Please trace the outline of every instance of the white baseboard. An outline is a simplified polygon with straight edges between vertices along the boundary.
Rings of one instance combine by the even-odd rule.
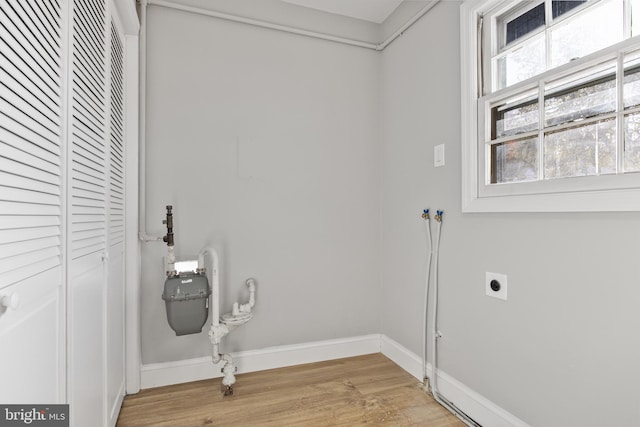
[[[493,427],[529,427],[529,425],[466,386],[441,370],[437,370],[437,381],[439,393],[481,425]],[[393,361],[421,382],[423,373],[422,364],[422,358],[388,337],[381,335],[381,353]],[[428,363],[427,368],[428,375],[432,377],[432,367]]]
[[[420,357],[395,341],[383,335],[374,334],[364,336],[266,348],[264,349],[231,353],[239,373],[245,373],[368,354],[382,353],[418,380],[422,381],[423,371]],[[493,427],[530,427],[526,423],[498,406],[439,369],[437,378],[439,393],[481,425]],[[211,356],[173,362],[143,365],[141,371],[141,385],[143,389],[206,379],[221,377],[220,366],[211,364]],[[431,366],[427,365],[427,372],[431,378]]]
[[[420,381],[422,381],[423,371],[421,358],[398,343],[385,335],[381,335],[381,341],[380,345],[381,349],[381,353],[393,361],[403,369]]]
[[[373,334],[364,336],[266,348],[259,350],[244,351],[231,354],[238,369],[236,373],[245,373],[330,360],[380,352],[380,345],[381,339],[379,334]],[[223,376],[220,372],[221,364],[213,365],[210,356],[200,358],[171,362],[143,365],[141,371],[141,388],[143,389],[213,378],[217,378]]]
[[[116,427],[118,417],[125,397],[125,382],[123,381],[119,391],[115,402],[113,402],[113,405],[109,412],[108,427]]]

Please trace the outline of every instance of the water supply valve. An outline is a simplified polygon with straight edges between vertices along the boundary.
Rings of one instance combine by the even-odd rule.
[[[167,205],[166,208],[167,212],[166,213],[166,219],[162,221],[167,227],[167,234],[163,237],[163,241],[169,246],[174,246],[173,220],[172,205]]]

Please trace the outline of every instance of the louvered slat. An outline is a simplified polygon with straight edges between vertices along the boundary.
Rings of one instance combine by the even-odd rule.
[[[5,57],[0,57],[2,60],[0,63],[0,81],[10,90],[23,94],[23,96],[28,96],[32,105],[38,105],[37,109],[54,120],[58,118],[59,112],[58,108],[51,108],[51,104],[58,106],[58,100],[53,100],[42,88],[38,86],[32,81],[25,78],[27,74],[21,71],[13,64],[8,62]]]
[[[7,7],[4,9],[6,13],[0,15],[0,25],[10,28],[12,25],[21,30],[14,33],[14,39],[26,50],[39,59],[40,67],[46,72],[52,74],[52,80],[60,79],[60,67],[59,58],[56,58],[55,49],[43,42],[44,36],[40,33],[48,33],[43,27],[42,22],[34,21],[30,16],[26,14],[20,2],[16,0],[7,0]]]
[[[21,241],[8,245],[0,245],[0,257],[6,260],[7,263],[4,268],[0,268],[0,274],[5,271],[9,271],[15,267],[14,263],[18,256],[28,259],[29,255],[33,255],[34,248],[40,249],[45,248],[58,248],[58,240],[57,236],[46,238],[42,238],[35,241]]]
[[[9,215],[0,216],[0,230],[6,230],[26,228],[36,228],[52,226],[60,226],[61,220],[59,217],[49,216]]]
[[[52,195],[59,197],[60,195],[60,189],[58,185],[40,181],[36,181],[19,175],[12,174],[0,169],[0,186],[17,189],[23,191],[28,191],[42,193]]]
[[[29,67],[31,71],[38,75],[40,80],[52,90],[59,93],[60,85],[59,86],[60,70],[52,73],[51,66],[45,57],[47,53],[33,48],[28,39],[26,39],[22,31],[24,23],[17,21],[10,4],[3,2],[0,12],[0,26],[3,30],[4,36],[2,39],[4,45],[5,55],[8,59],[18,59],[12,63],[18,63],[23,62]]]
[[[8,38],[0,38],[0,54],[3,60],[1,64],[2,68],[6,70],[9,75],[17,75],[17,79],[26,84],[32,84],[37,87],[37,91],[41,93],[58,107],[60,102],[60,88],[50,84],[48,76],[39,68],[37,62],[30,56],[25,54],[26,52],[19,46],[9,44],[12,40]]]
[[[109,203],[109,242],[111,246],[122,245],[124,240],[124,218],[123,214],[124,202],[124,159],[123,108],[124,88],[123,81],[124,77],[123,44],[115,25],[111,22],[111,50],[110,75],[111,79],[110,94],[110,171],[109,176],[110,180]]]
[[[72,99],[71,135],[72,147],[71,166],[70,212],[71,216],[70,239],[71,258],[75,259],[106,249],[107,204],[107,194],[108,140],[106,132],[107,128],[105,62],[107,57],[106,46],[107,39],[104,0],[73,0],[72,81],[71,95]]]
[[[41,42],[44,48],[50,52],[55,52],[60,46],[53,34],[59,34],[51,26],[51,21],[48,20],[46,15],[39,6],[37,2],[18,2],[18,6],[22,9],[23,13],[30,19],[37,31],[36,36]],[[60,60],[61,59],[52,54],[51,59],[55,62],[56,67],[60,67]]]
[[[17,159],[10,159],[1,155],[0,156],[0,170],[7,174],[11,174],[22,177],[41,182],[45,182],[59,187],[61,177],[50,172],[41,169],[31,164],[22,163]],[[49,163],[44,163],[50,168],[52,167]],[[28,154],[23,156],[28,158]]]
[[[22,189],[9,187],[0,184],[0,197],[8,201],[15,201],[25,203],[31,203],[35,200],[38,200],[41,204],[55,206],[59,204],[60,196],[37,191],[26,191]]]
[[[50,226],[46,227],[15,228],[4,230],[0,230],[0,238],[3,244],[12,243],[17,243],[22,241],[27,242],[46,238],[55,237],[58,230],[58,226]]]
[[[49,247],[42,247],[42,243],[43,240],[34,241],[30,248],[25,253],[7,257],[0,260],[0,275],[13,270],[19,270],[29,266],[32,262],[37,262],[57,257],[61,254],[57,243]]]
[[[24,102],[26,104],[26,108],[32,108],[31,111],[35,111],[37,115],[42,115],[49,121],[47,122],[54,124],[54,126],[47,126],[51,131],[59,135],[60,130],[57,122],[58,118],[56,112],[49,109],[47,104],[42,102],[38,96],[34,96],[29,90],[23,86],[19,85],[15,79],[4,71],[4,69],[0,68],[0,79],[1,85],[0,90],[10,96],[20,96],[20,102]]]
[[[34,133],[49,143],[55,143],[59,138],[59,131],[55,128],[56,124],[50,122],[44,114],[36,113],[37,110],[32,107],[22,99],[7,91],[4,92],[0,91],[0,110],[6,112],[6,114],[2,114],[3,118],[3,122],[8,130],[20,129],[17,126],[21,126]],[[16,134],[22,134],[23,130],[18,130]],[[10,121],[15,123],[6,123]]]
[[[0,6],[0,288],[21,282],[61,265],[61,147],[61,75],[61,6],[57,0],[3,0]]]
[[[0,157],[24,164],[55,176],[60,176],[60,163],[59,153],[52,152],[48,150],[43,149],[32,141],[4,132],[0,128]]]
[[[19,268],[14,269],[0,275],[0,283],[6,283],[10,284],[22,282],[29,278],[40,274],[48,270],[52,269],[61,265],[60,255],[56,256],[52,256],[42,259],[33,258],[32,262]]]
[[[38,15],[43,23],[43,26],[48,29],[54,46],[60,47],[60,42],[61,28],[55,24],[60,18],[60,5],[58,1],[54,0],[49,2],[30,2],[29,6],[35,10],[39,11]]]
[[[60,206],[45,205],[32,202],[28,203],[24,203],[0,200],[0,216],[10,215],[47,216],[59,217],[61,213]]]

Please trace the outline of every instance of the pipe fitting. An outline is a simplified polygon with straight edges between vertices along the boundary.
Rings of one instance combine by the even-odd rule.
[[[227,335],[230,331],[228,327],[224,323],[220,323],[212,326],[208,334],[210,340],[213,345],[216,345],[220,343],[222,338]]]
[[[222,359],[225,363],[221,371],[224,374],[222,382],[223,385],[229,387],[236,383],[235,373],[238,369],[234,366],[232,357],[228,354],[222,355]]]
[[[170,247],[174,246],[173,220],[172,206],[167,204],[166,208],[167,212],[166,213],[166,219],[162,221],[167,227],[167,234],[163,237],[163,241]]]
[[[162,242],[163,240],[163,236],[158,236],[150,235],[146,233],[142,232],[139,232],[138,235],[140,241],[145,242],[150,242],[155,241]]]
[[[239,313],[250,313],[255,304],[255,279],[251,278],[246,280],[245,284],[249,289],[249,300],[247,303],[239,305]]]

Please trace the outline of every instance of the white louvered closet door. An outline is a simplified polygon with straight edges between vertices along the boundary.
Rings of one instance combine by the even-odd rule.
[[[62,250],[62,168],[63,145],[61,127],[63,118],[62,105],[62,3],[57,0],[1,0],[0,6],[0,325],[0,403],[61,403],[65,401],[64,320],[62,308],[63,269]]]
[[[124,319],[125,119],[124,45],[113,5],[105,0],[0,0],[0,403],[37,404],[70,403],[71,426],[114,426],[124,393],[125,379]]]
[[[108,136],[109,112],[107,106],[107,88],[108,82],[106,62],[108,57],[107,44],[106,5],[104,0],[72,0],[72,24],[71,29],[69,99],[69,116],[68,211],[67,223],[69,228],[67,253],[68,261],[68,334],[69,388],[70,418],[74,426],[102,426],[106,418],[104,400],[106,379],[105,364],[106,294],[107,222],[109,145]]]
[[[109,143],[110,151],[108,214],[108,244],[109,248],[106,320],[107,330],[106,367],[108,373],[106,394],[109,425],[115,425],[122,399],[125,393],[125,348],[124,344],[125,328],[125,299],[124,272],[125,255],[124,250],[125,224],[125,186],[124,162],[125,158],[124,141],[124,52],[123,39],[115,21],[111,21],[111,40],[110,71],[110,138]]]

